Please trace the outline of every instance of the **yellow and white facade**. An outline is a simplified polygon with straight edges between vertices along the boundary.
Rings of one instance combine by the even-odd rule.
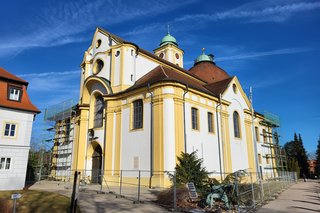
[[[196,62],[194,68],[199,68],[196,72],[183,69],[183,52],[178,46],[177,42],[170,37],[164,38],[154,54],[142,49],[134,43],[128,42],[102,29],[98,28],[95,33],[91,45],[85,53],[81,66],[82,70],[81,79],[79,108],[79,120],[75,134],[73,152],[73,162],[72,169],[77,170],[86,170],[86,174],[94,182],[97,175],[93,170],[104,170],[104,176],[117,178],[120,170],[165,171],[173,171],[177,161],[177,157],[183,152],[189,152],[196,151],[199,158],[203,159],[203,165],[209,171],[228,173],[245,168],[256,173],[255,152],[250,103],[237,78],[229,76],[214,64],[212,55],[201,55]],[[198,75],[200,71],[209,66],[214,77],[216,69],[220,73],[210,81],[204,78],[203,73]],[[168,178],[164,175],[153,179],[157,185],[168,185]],[[258,120],[264,118],[260,116],[254,123],[262,132],[263,127]],[[153,173],[146,172],[141,175],[147,182]],[[131,176],[128,172],[124,178],[134,178],[136,174]],[[235,128],[234,119],[235,111],[237,116]],[[221,158],[221,169],[219,162],[219,154]],[[258,148],[261,153],[263,148]]]

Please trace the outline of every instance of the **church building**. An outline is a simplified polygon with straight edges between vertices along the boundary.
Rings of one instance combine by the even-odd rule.
[[[184,69],[183,64],[184,51],[180,47],[176,39],[169,33],[165,35],[153,53],[146,51],[136,44],[122,39],[115,35],[100,28],[97,28],[89,48],[85,51],[81,67],[80,99],[78,107],[79,119],[75,133],[73,153],[73,169],[86,170],[86,175],[94,182],[99,182],[99,176],[102,172],[108,179],[116,178],[120,170],[133,170],[150,171],[141,175],[147,181],[152,178],[159,185],[168,185],[169,179],[164,175],[155,177],[158,171],[174,171],[178,156],[183,152],[191,153],[195,151],[208,171],[219,173],[229,173],[239,170],[257,172],[257,167],[263,172],[273,173],[272,159],[267,162],[266,155],[272,155],[272,151],[265,150],[259,144],[267,131],[272,132],[263,123],[264,116],[253,112],[250,101],[243,90],[237,77],[231,75],[217,65],[214,60],[214,56],[206,54],[204,49],[200,55],[195,54],[194,66],[188,70]],[[123,177],[130,179],[130,173]],[[272,143],[272,138],[268,138],[269,142]]]

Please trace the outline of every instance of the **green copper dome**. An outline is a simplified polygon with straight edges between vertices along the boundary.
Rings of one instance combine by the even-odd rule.
[[[178,46],[176,39],[172,36],[171,36],[169,32],[168,33],[168,34],[162,38],[161,43],[160,41],[160,46],[162,46],[166,44],[173,44],[177,46]]]
[[[209,54],[210,55],[206,55],[204,51],[205,50],[203,47],[202,52],[203,53],[199,56],[197,58],[194,63],[194,65],[195,65],[201,62],[207,61],[208,62],[212,62],[213,64],[213,55]]]

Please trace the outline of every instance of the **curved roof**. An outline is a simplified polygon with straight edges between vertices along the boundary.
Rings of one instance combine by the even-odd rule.
[[[163,37],[160,43],[160,46],[162,46],[166,44],[169,44],[170,43],[175,45],[178,46],[176,39],[168,33],[167,35]]]
[[[223,80],[228,78],[230,77],[227,72],[222,69],[214,64],[212,61],[202,61],[200,62],[195,64],[189,71],[190,73],[195,75],[197,76],[208,83],[210,83]]]

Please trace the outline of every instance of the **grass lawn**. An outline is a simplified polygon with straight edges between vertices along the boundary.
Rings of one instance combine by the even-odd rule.
[[[13,201],[11,199],[11,194],[15,193],[19,193],[23,196],[17,200],[16,212],[23,213],[45,213],[43,212],[50,213],[63,213],[68,211],[70,204],[70,198],[64,196],[56,193],[43,191],[27,190],[23,190],[19,191],[0,191],[0,212],[4,213],[8,212],[12,212]]]

